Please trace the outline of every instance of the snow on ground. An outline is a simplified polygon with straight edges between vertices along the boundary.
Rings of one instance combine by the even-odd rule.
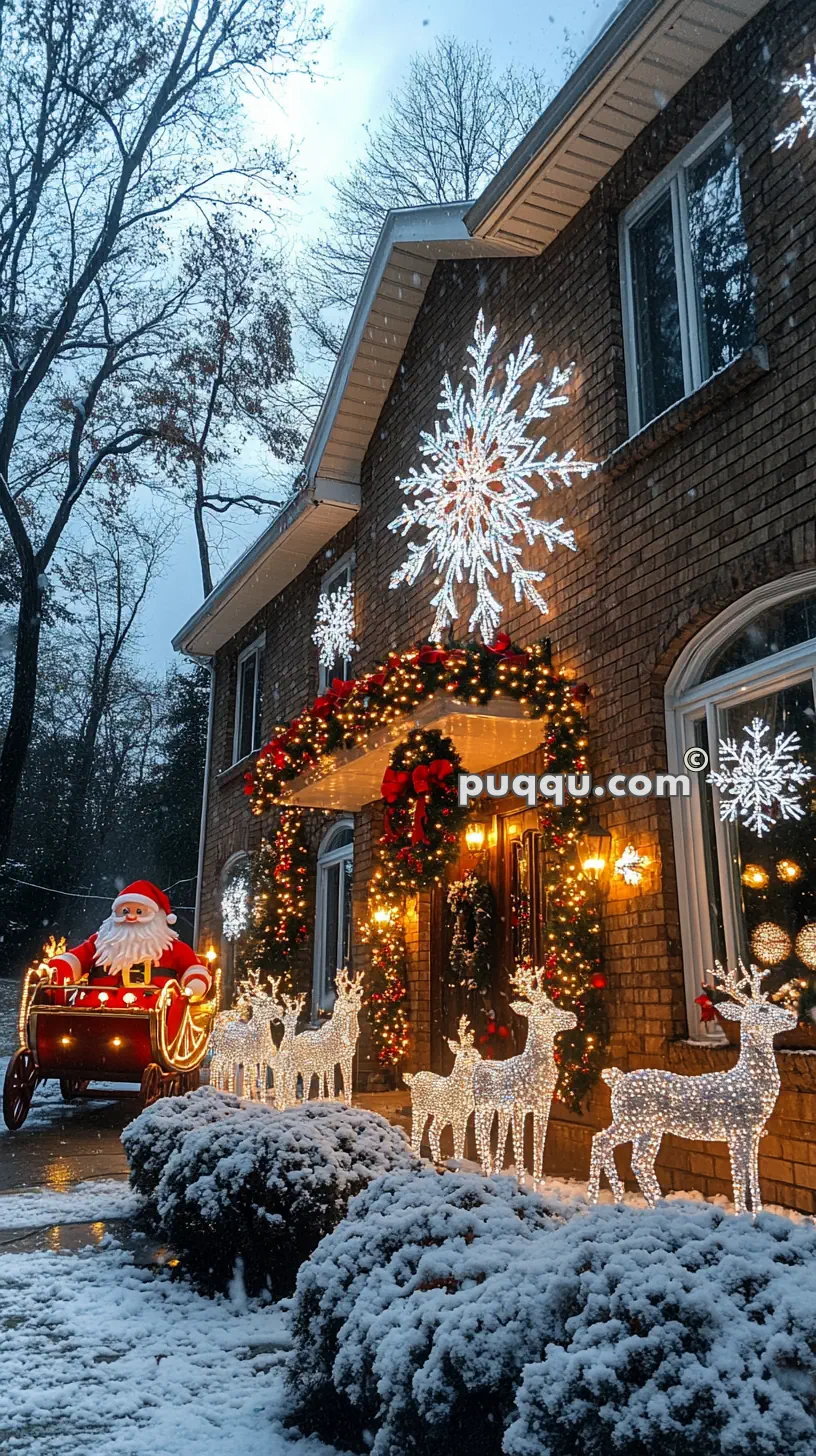
[[[19,1193],[0,1193],[0,1230],[45,1228],[60,1224],[95,1222],[134,1217],[142,1202],[124,1180],[110,1179],[86,1180],[64,1191],[45,1189]]]
[[[233,1300],[204,1298],[163,1270],[135,1268],[132,1258],[108,1239],[101,1247],[70,1255],[35,1253],[0,1256],[0,1343],[4,1378],[0,1387],[0,1449],[9,1456],[164,1456],[192,1449],[200,1456],[239,1452],[244,1456],[332,1456],[332,1449],[313,1439],[290,1439],[274,1418],[281,1397],[281,1363],[289,1343],[283,1310],[273,1304],[264,1308],[237,1295]]]

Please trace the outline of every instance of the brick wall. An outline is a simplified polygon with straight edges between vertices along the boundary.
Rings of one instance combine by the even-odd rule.
[[[512,348],[532,329],[542,356],[542,372],[574,359],[571,408],[557,413],[548,426],[552,444],[607,463],[606,468],[551,502],[576,530],[580,552],[545,556],[548,621],[498,587],[507,606],[502,625],[520,642],[551,635],[557,661],[591,683],[591,757],[595,775],[666,767],[664,682],[683,645],[708,619],[759,584],[816,563],[814,499],[816,356],[812,345],[816,300],[816,145],[802,142],[791,152],[770,152],[783,113],[780,80],[814,54],[816,5],[769,5],[676,97],[631,148],[559,239],[538,259],[457,261],[438,265],[363,465],[361,510],[356,523],[359,670],[428,634],[435,584],[428,574],[412,589],[385,590],[391,573],[404,557],[405,543],[384,528],[402,505],[395,478],[416,463],[419,430],[432,426],[443,370],[459,375],[479,307],[499,327],[502,351]],[[768,369],[749,362],[715,380],[628,446],[617,242],[619,214],[719,109],[730,98],[741,159],[744,216],[756,286],[757,342],[767,353]],[[603,932],[612,1026],[612,1059],[621,1066],[666,1065],[670,1048],[686,1031],[676,885],[668,803],[628,800],[604,806],[615,853],[631,838],[653,861],[643,885],[635,893],[616,881],[604,905]],[[318,582],[326,563],[314,562],[218,660],[216,748],[205,862],[205,914],[214,925],[217,875],[229,851],[261,832],[246,810],[240,784],[220,781],[230,729],[235,655],[263,624],[267,628],[265,724],[294,712],[317,688],[316,656],[308,643]],[[608,1092],[597,1089],[582,1120],[557,1112],[547,1145],[552,1170],[587,1172],[589,1136],[608,1117]],[[412,995],[418,1062],[429,1048],[430,966],[426,908],[418,904]],[[663,1176],[716,1192],[727,1189],[720,1149],[692,1167],[667,1139]],[[775,1189],[797,1207],[813,1209],[811,1165],[803,1153],[772,1170]],[[800,1087],[785,1092],[785,1127],[797,1127],[796,1147],[808,1147],[813,1093]],[[359,904],[365,882],[361,859],[354,891]],[[771,1135],[784,1141],[781,1106]],[[337,539],[337,554],[349,545],[354,527]],[[466,588],[460,596],[464,621],[471,605]]]

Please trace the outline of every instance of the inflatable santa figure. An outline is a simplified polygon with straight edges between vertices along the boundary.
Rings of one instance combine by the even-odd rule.
[[[147,977],[157,986],[174,977],[194,1001],[206,997],[211,985],[210,972],[172,927],[176,920],[166,894],[148,881],[139,880],[126,887],[113,901],[111,914],[87,940],[50,960],[53,985],[74,985],[86,976],[91,984],[116,984],[122,977],[128,985],[130,976]]]

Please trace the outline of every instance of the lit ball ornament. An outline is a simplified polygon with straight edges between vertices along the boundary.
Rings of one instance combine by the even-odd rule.
[[[746,864],[741,875],[741,880],[744,886],[757,890],[765,889],[769,883],[769,877],[768,873],[762,866],[755,864]]]
[[[797,956],[808,969],[816,971],[816,921],[804,926],[797,935],[795,943],[795,951]]]
[[[770,921],[759,924],[751,933],[751,950],[761,964],[768,966],[778,965],[790,955],[792,947],[791,939],[782,926]]]
[[[801,878],[803,872],[801,866],[793,860],[783,858],[776,863],[776,872],[777,876],[781,881],[791,883],[795,882]]]

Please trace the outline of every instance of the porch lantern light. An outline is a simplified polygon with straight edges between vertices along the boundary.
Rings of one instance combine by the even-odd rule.
[[[465,841],[468,851],[474,854],[479,854],[484,850],[486,842],[486,828],[483,822],[476,821],[472,821],[466,826],[465,833]]]
[[[595,883],[599,882],[607,866],[611,844],[611,834],[593,817],[587,823],[577,842],[579,859],[584,875]]]

